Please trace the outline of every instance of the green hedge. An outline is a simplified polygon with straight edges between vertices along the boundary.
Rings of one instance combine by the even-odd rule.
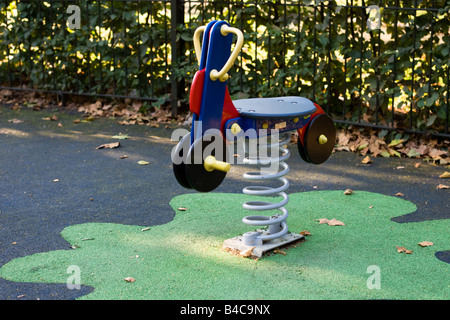
[[[0,46],[1,85],[25,86],[39,89],[152,97],[159,99],[159,105],[170,95],[170,77],[185,81],[186,91],[180,102],[187,104],[189,84],[197,67],[192,41],[194,29],[213,19],[222,19],[243,30],[245,37],[244,48],[231,73],[229,88],[234,98],[241,97],[299,95],[315,100],[337,118],[347,121],[364,122],[442,133],[448,125],[448,87],[450,52],[450,1],[339,1],[185,1],[185,24],[171,25],[170,1],[37,1],[25,2],[5,1],[0,4],[2,35]],[[70,3],[81,7],[81,29],[70,31],[66,26],[68,15],[65,10]],[[373,4],[382,6],[380,29],[368,30],[367,20],[372,19],[366,7]],[[177,61],[171,61],[170,30],[176,27],[178,39],[184,53]]]
[[[154,97],[167,92],[170,50],[167,39],[170,29],[170,21],[166,14],[171,11],[164,2],[80,1],[6,1],[0,4],[2,35],[0,47],[2,55],[2,84],[8,84],[8,65],[5,61],[8,53],[13,71],[11,80],[13,85],[21,85],[46,90],[125,95],[134,95]],[[67,20],[72,14],[65,12],[71,3],[80,6],[81,29],[71,30],[67,26]],[[137,12],[142,12],[138,20]]]

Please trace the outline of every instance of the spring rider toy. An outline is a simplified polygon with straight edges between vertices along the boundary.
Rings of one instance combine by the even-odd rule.
[[[252,249],[252,254],[260,258],[264,252],[300,239],[302,235],[289,232],[286,221],[289,214],[285,207],[289,199],[285,191],[289,186],[288,180],[284,177],[289,171],[289,167],[285,162],[291,154],[286,146],[290,139],[290,131],[298,130],[297,148],[301,157],[307,163],[321,164],[331,155],[336,137],[336,133],[333,121],[320,106],[305,98],[297,97],[253,98],[232,101],[227,88],[228,73],[243,46],[244,36],[239,29],[232,27],[225,21],[213,21],[196,29],[193,39],[199,67],[194,77],[190,92],[190,110],[193,115],[191,131],[182,138],[172,152],[173,173],[181,186],[203,192],[212,191],[221,184],[230,168],[230,154],[226,145],[241,137],[246,144],[246,156],[243,160],[244,164],[260,166],[260,172],[249,172],[244,174],[243,179],[264,181],[273,179],[282,184],[278,187],[260,186],[249,186],[243,189],[243,193],[253,196],[282,197],[281,201],[277,203],[266,201],[247,201],[242,206],[249,210],[264,211],[277,209],[281,213],[270,216],[258,215],[245,216],[242,220],[245,224],[263,228],[226,240],[223,246],[241,251]],[[247,156],[249,145],[268,148],[276,146],[278,153],[269,157]],[[274,165],[280,171],[273,173],[262,168],[268,165]],[[271,140],[269,146],[257,142],[264,137]],[[233,34],[237,36],[235,47],[231,53]],[[203,32],[203,40],[200,44],[200,37]],[[283,133],[282,137],[278,139],[278,133]],[[246,135],[247,131],[255,134]]]

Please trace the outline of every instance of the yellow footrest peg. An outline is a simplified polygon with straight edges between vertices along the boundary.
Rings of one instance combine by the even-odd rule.
[[[209,172],[213,171],[214,170],[218,170],[223,172],[227,172],[230,170],[231,166],[229,163],[217,160],[214,156],[209,156],[205,158],[204,163],[204,168]]]

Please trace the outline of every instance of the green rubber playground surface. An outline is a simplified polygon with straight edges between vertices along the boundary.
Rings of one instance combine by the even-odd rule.
[[[271,254],[260,259],[244,258],[221,249],[224,240],[252,230],[240,221],[249,212],[241,208],[242,202],[249,200],[248,196],[227,193],[187,194],[174,197],[169,204],[176,213],[174,219],[166,224],[148,227],[107,223],[88,223],[68,226],[60,234],[74,249],[44,252],[13,259],[0,268],[0,277],[14,282],[55,283],[67,283],[71,276],[70,266],[78,267],[81,284],[93,287],[93,292],[78,299],[219,299],[296,299],[449,299],[449,264],[437,259],[435,253],[449,248],[449,219],[406,223],[395,223],[392,218],[417,211],[415,204],[401,198],[357,190],[352,195],[344,195],[343,190],[302,192],[290,194],[288,226],[291,232],[309,231],[311,235],[296,245],[281,249],[284,253]],[[344,226],[332,226],[316,221],[323,218],[343,221]],[[399,253],[396,246],[412,250],[411,254]],[[417,244],[424,241],[433,241],[433,246],[423,247]],[[132,283],[125,278],[133,278]]]

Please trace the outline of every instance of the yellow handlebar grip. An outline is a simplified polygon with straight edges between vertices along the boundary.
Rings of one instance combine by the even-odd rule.
[[[233,33],[237,35],[237,40],[236,45],[228,60],[220,71],[212,70],[210,74],[210,79],[214,81],[218,79],[223,82],[227,80],[228,76],[227,72],[231,69],[237,56],[241,50],[244,40],[244,36],[241,30],[227,25],[223,25],[220,30],[222,35],[225,36],[229,34],[229,33]]]

